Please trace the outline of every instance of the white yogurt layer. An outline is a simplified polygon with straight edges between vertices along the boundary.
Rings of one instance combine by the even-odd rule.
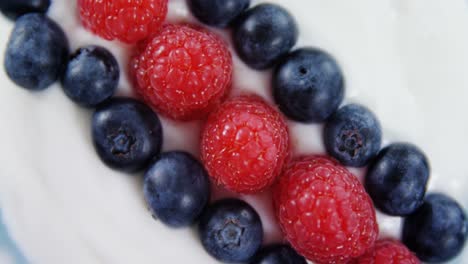
[[[0,205],[11,234],[32,263],[124,263],[218,263],[204,252],[193,229],[173,230],[152,219],[143,200],[142,183],[140,179],[108,169],[95,154],[90,137],[90,111],[80,108],[67,99],[57,83],[44,92],[32,93],[15,86],[0,70],[0,110],[2,151],[0,151]],[[398,140],[416,143],[426,152],[431,162],[430,190],[442,191],[451,195],[468,209],[468,158],[467,154],[468,118],[466,107],[468,96],[468,5],[462,0],[269,0],[287,7],[298,21],[300,30],[299,46],[306,45],[323,48],[336,57],[345,73],[348,102],[359,102],[371,108],[382,121],[386,143]],[[128,47],[115,42],[104,41],[85,31],[78,23],[74,0],[54,0],[49,14],[66,30],[73,50],[84,45],[97,44],[109,48],[118,59],[124,74],[126,70]],[[198,155],[199,123],[175,123],[163,119],[165,137],[164,150],[182,149]],[[269,72],[260,73],[250,70],[235,57],[235,93],[246,91],[257,93],[271,101],[269,86]],[[292,137],[297,153],[323,153],[321,126],[291,123]],[[265,228],[267,242],[278,241],[281,237],[272,215],[269,193],[245,197],[260,212]],[[183,0],[170,0],[170,21],[194,21]],[[397,237],[400,231],[400,219],[378,215],[382,234]],[[0,18],[0,62],[13,24],[4,18]],[[119,87],[119,94],[132,94],[128,80],[123,73]],[[468,263],[467,249],[453,263]],[[230,195],[218,189],[216,196]]]

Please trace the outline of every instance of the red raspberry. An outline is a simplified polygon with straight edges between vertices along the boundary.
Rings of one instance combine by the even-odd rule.
[[[419,264],[420,262],[418,258],[412,253],[403,244],[398,241],[389,239],[384,239],[376,242],[375,247],[370,250],[360,257],[352,262],[352,264]]]
[[[135,56],[131,63],[131,70],[136,81],[136,88],[138,92],[155,110],[172,118],[182,120],[190,120],[202,118],[222,102],[230,90],[232,75],[232,57],[225,43],[214,34],[185,25],[165,25],[159,34],[146,42],[145,47],[140,49],[140,53]]]
[[[257,96],[242,96],[228,100],[214,112],[210,115],[202,132],[201,155],[208,172],[215,182],[233,191],[241,193],[253,193],[261,190],[272,184],[277,176],[281,173],[284,164],[287,159],[289,150],[289,135],[287,126],[281,114]]]
[[[319,156],[309,156],[299,158],[290,163],[275,186],[274,191],[274,197],[278,220],[286,238],[300,254],[317,263],[345,263],[351,259],[360,256],[373,246],[378,234],[378,226],[376,221],[375,210],[370,198],[357,178],[337,162],[327,157]]]
[[[81,20],[83,25],[94,33],[108,40],[118,39],[127,43],[134,43],[146,38],[149,34],[160,28],[167,14],[167,0],[78,0],[78,6]]]

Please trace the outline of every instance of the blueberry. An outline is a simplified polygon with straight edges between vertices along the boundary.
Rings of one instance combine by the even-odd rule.
[[[159,155],[162,143],[162,128],[158,117],[151,109],[142,103],[136,100],[128,98],[114,98],[103,104],[98,107],[92,117],[92,135],[95,148],[99,156],[105,164],[112,168],[131,172],[143,169],[155,156]]]
[[[385,147],[371,164],[365,178],[365,186],[376,207],[385,213],[396,216],[404,216],[413,213],[423,202],[430,171],[428,160],[423,152],[414,145],[406,143],[396,143]]]
[[[438,263],[447,261],[454,257],[462,251],[468,234],[468,222],[465,213],[459,204],[451,198],[443,194],[434,193],[427,196],[422,206],[404,220],[402,240],[410,250],[412,250],[422,261]]]
[[[258,252],[250,263],[251,264],[307,264],[305,258],[301,256],[293,249],[287,245],[276,244],[265,247]]]
[[[18,17],[27,13],[46,13],[50,5],[50,0],[0,0],[0,9],[2,13],[11,19],[15,19]]]
[[[224,262],[246,262],[255,254],[262,244],[263,236],[262,224],[259,216],[253,208],[245,202],[237,199],[224,199],[216,202],[205,210],[200,219],[199,228],[200,239],[206,251],[211,255],[217,259]]]
[[[275,101],[286,116],[293,120],[301,122],[323,122],[332,114],[336,111],[343,100],[344,94],[344,78],[341,69],[334,59],[328,54],[323,51],[312,48],[302,48],[287,55],[276,68],[273,77],[273,93]]]
[[[194,223],[202,212],[209,200],[210,192],[210,187],[208,175],[202,164],[189,154],[184,152],[169,152],[161,154],[159,158],[149,169],[145,174],[144,185],[144,195],[147,203],[154,216],[166,224],[172,227],[181,227],[188,226]]]
[[[114,93],[117,87],[119,79],[119,67],[117,62],[113,55],[105,48],[94,46],[90,46],[77,50],[70,59],[64,73],[62,80],[63,89],[68,97],[78,104],[89,107],[94,106],[110,98]]]
[[[363,106],[355,104],[350,104],[341,108],[330,117],[325,126],[324,133],[324,141],[328,154],[335,158],[343,164],[347,166],[360,167],[367,165],[371,159],[375,158],[380,149],[382,140],[382,135],[380,123],[372,112],[367,108]]]
[[[280,60],[282,56],[286,55],[295,44],[298,37],[298,29],[295,21],[288,11],[278,5],[270,4],[260,4],[243,13],[236,22],[233,28],[233,42],[238,54],[243,61],[251,67],[257,69],[265,69],[270,67]]]
[[[194,16],[202,22],[208,25],[219,27],[225,27],[231,24],[244,10],[248,8],[250,4],[250,0],[188,0],[189,6]]]
[[[63,70],[67,60],[68,52],[68,41],[62,29],[54,22],[42,14],[33,13],[35,14],[27,14],[18,18],[7,45],[4,64],[6,72],[10,79],[18,85],[30,90],[42,90],[48,87],[58,79]]]

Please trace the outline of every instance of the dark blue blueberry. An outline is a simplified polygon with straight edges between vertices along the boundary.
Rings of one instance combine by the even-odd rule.
[[[72,56],[68,63],[63,76],[62,81],[63,88],[66,94],[70,99],[79,104],[87,107],[94,106],[110,98],[114,93],[117,87],[119,79],[119,67],[117,62],[113,55],[105,48],[94,46],[89,46],[78,50]]]
[[[361,167],[367,165],[378,153],[380,149],[382,140],[382,135],[380,123],[375,116],[370,110],[363,106],[355,104],[350,104],[341,108],[330,117],[325,126],[324,133],[324,142],[328,154],[340,161],[344,166]]]
[[[63,70],[67,60],[68,52],[68,41],[62,29],[54,22],[42,14],[33,13],[22,16],[18,19],[12,32],[6,50],[4,63],[6,72],[11,80],[20,86],[30,90],[42,90],[48,87],[58,79]]]
[[[202,22],[208,25],[220,27],[225,27],[231,24],[244,10],[248,8],[250,4],[250,0],[188,0],[189,6],[194,16]]]
[[[137,171],[143,169],[155,156],[159,155],[162,143],[162,128],[158,117],[151,109],[142,103],[136,100],[128,98],[114,98],[105,103],[97,108],[92,118],[92,135],[95,148],[100,157],[109,167],[130,172]]]
[[[465,213],[459,204],[451,198],[443,194],[428,194],[422,206],[412,214],[407,217],[404,221],[402,240],[410,250],[414,252],[420,259],[425,262],[438,263],[447,261],[453,258],[462,251],[468,235],[468,222]]]
[[[337,110],[343,100],[344,94],[344,78],[341,69],[334,59],[328,54],[320,50],[312,48],[302,48],[287,55],[276,68],[273,77],[273,93],[275,101],[286,116],[293,120],[301,122],[322,122]]]
[[[298,37],[298,29],[295,21],[288,11],[278,5],[270,4],[260,4],[243,13],[236,22],[233,29],[233,42],[238,54],[243,61],[251,67],[257,69],[265,69],[270,67],[280,60],[282,56],[286,55],[295,44]]]
[[[153,164],[145,174],[144,185],[144,195],[147,203],[154,216],[166,224],[172,227],[184,227],[193,224],[198,218],[209,201],[210,193],[210,187],[208,175],[202,164],[189,154],[184,152],[170,152],[161,154],[160,158]]]
[[[430,171],[428,160],[423,152],[414,145],[405,143],[396,143],[385,147],[371,164],[365,178],[365,186],[376,207],[385,213],[396,216],[404,216],[413,213],[423,202]]]
[[[266,247],[262,249],[258,252],[250,263],[251,264],[307,264],[306,259],[298,254],[294,249],[287,245],[275,244],[277,245],[271,245]]]
[[[211,255],[217,259],[224,262],[246,262],[255,254],[262,244],[263,236],[262,224],[259,216],[253,208],[245,202],[237,199],[224,199],[216,202],[207,208],[200,218],[199,227],[199,232],[201,241],[206,251]]]
[[[11,19],[15,19],[20,16],[27,13],[45,13],[48,9],[50,5],[50,0],[0,0],[0,9],[2,13]]]

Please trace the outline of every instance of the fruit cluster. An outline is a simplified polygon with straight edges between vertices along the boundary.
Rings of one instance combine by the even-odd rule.
[[[408,143],[392,143],[382,149],[382,130],[378,119],[367,107],[357,104],[343,105],[345,82],[340,66],[331,55],[319,49],[308,47],[291,50],[296,43],[299,31],[294,18],[282,7],[272,4],[260,4],[250,8],[250,0],[189,0],[188,5],[194,16],[207,25],[222,28],[231,27],[236,54],[252,69],[274,68],[271,92],[279,111],[258,96],[249,94],[228,98],[233,80],[233,61],[226,43],[217,35],[200,26],[173,24],[162,25],[167,13],[167,0],[77,0],[82,25],[101,37],[137,44],[130,60],[130,72],[134,87],[145,103],[129,98],[114,97],[120,74],[119,65],[111,53],[102,47],[94,46],[82,47],[70,56],[66,35],[56,23],[41,13],[47,11],[50,1],[24,1],[10,3],[0,2],[0,9],[16,22],[6,50],[5,69],[11,80],[19,86],[31,90],[43,90],[60,78],[65,95],[82,107],[96,107],[92,119],[92,138],[98,156],[111,168],[129,172],[145,170],[143,192],[152,215],[170,227],[187,227],[197,222],[201,241],[207,252],[220,261],[260,263],[306,263],[305,258],[318,263],[411,263],[448,261],[462,251],[467,235],[468,224],[465,213],[459,204],[447,195],[436,193],[425,195],[431,167],[422,149]],[[236,193],[256,193],[272,187],[277,218],[288,244],[268,246],[262,249],[263,229],[259,215],[250,205],[240,199],[223,199],[210,204],[210,181]],[[157,113],[176,121],[204,120],[204,127],[201,133],[200,160],[185,151],[161,152],[163,141],[163,128]],[[324,143],[329,156],[312,155],[295,157],[286,119],[304,123],[324,123]],[[374,206],[385,214],[404,217],[402,243],[388,239],[378,240],[379,233]],[[363,185],[346,167],[369,167]]]

